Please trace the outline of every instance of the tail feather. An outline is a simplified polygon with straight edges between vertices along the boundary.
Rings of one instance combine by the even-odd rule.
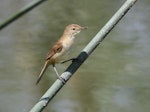
[[[43,68],[42,69],[40,74],[37,80],[36,85],[39,83],[45,72],[48,66],[48,61],[46,61]]]

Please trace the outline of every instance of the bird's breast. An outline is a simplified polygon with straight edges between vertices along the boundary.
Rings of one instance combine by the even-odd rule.
[[[61,51],[55,54],[52,58],[52,60],[53,58],[55,62],[59,62],[59,61],[64,59],[68,53],[69,50],[73,44],[74,41],[72,39],[66,38],[62,40],[61,39],[62,46],[63,46]]]
[[[64,50],[66,50],[66,51],[70,49],[73,44],[73,40],[66,40],[68,41],[64,41],[63,44]]]

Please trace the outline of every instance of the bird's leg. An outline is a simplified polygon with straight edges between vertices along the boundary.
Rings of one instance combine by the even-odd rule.
[[[64,79],[61,77],[60,76],[56,68],[55,64],[52,64],[54,70],[56,74],[58,79],[64,84],[66,83],[65,79]]]
[[[61,62],[61,64],[65,63],[69,61],[73,61],[72,62],[77,60],[77,58],[72,58]]]

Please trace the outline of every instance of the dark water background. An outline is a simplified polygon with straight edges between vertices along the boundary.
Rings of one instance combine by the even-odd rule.
[[[68,83],[68,85],[64,87],[50,103],[44,112],[121,112],[149,112],[150,108],[150,36],[150,0],[139,1],[136,4],[107,37],[75,74]],[[0,32],[0,112],[28,112],[43,94],[56,79],[56,77],[51,67],[47,71],[44,77],[38,86],[34,86],[39,73],[44,63],[44,59],[49,49],[62,33],[65,26],[72,23],[76,23],[83,26],[88,26],[89,28],[79,34],[76,43],[77,46],[74,51],[73,56],[76,56],[96,34],[126,0],[81,0],[80,1],[74,0],[49,0],[36,8]],[[31,2],[30,0],[0,0],[0,21],[2,21],[14,13],[19,9]],[[56,65],[60,73],[64,71],[69,64],[65,64],[63,65]]]

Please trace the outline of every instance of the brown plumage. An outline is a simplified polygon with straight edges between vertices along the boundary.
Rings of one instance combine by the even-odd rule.
[[[62,55],[66,53],[69,50],[73,43],[75,38],[75,35],[79,33],[82,30],[88,28],[86,27],[82,27],[76,24],[70,24],[72,25],[68,25],[65,29],[63,34],[60,39],[56,42],[48,53],[46,59],[44,66],[42,69],[37,81],[36,84],[38,84],[44,74],[46,70],[49,65],[52,65],[55,71],[58,78],[62,81],[62,79],[60,78],[58,73],[55,67],[55,63],[59,63],[61,60]]]

